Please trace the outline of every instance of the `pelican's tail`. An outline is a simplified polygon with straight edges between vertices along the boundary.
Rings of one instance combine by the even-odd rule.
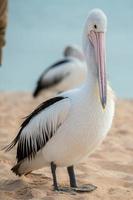
[[[28,166],[28,162],[26,161],[22,161],[20,162],[19,162],[11,169],[13,173],[14,173],[19,176],[25,175],[29,174],[32,170],[30,164]]]
[[[15,174],[19,176],[26,175],[33,171],[41,168],[47,165],[48,165],[43,157],[42,152],[38,152],[35,157],[31,159],[27,158],[24,159],[20,161],[11,169]]]
[[[19,176],[23,175],[19,172],[20,165],[22,164],[19,163],[17,164],[10,170],[14,171],[12,172]]]

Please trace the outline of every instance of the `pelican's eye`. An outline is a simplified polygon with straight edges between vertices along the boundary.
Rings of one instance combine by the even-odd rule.
[[[95,23],[94,28],[97,29],[97,25]]]

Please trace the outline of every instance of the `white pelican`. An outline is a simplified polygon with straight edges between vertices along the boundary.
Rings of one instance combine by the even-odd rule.
[[[11,144],[7,146],[7,150],[12,149],[17,143],[17,164],[11,169],[18,176],[25,175],[34,170],[36,170],[45,166],[51,166],[51,170],[53,177],[54,190],[60,190],[57,183],[56,174],[56,167],[67,167],[70,180],[70,185],[72,190],[81,191],[87,191],[94,190],[96,187],[78,187],[76,181],[74,173],[74,166],[87,156],[91,154],[104,139],[111,126],[114,113],[115,102],[112,92],[106,80],[105,55],[105,37],[107,26],[107,19],[103,11],[94,8],[90,13],[85,24],[83,39],[83,47],[88,69],[88,77],[85,83],[80,87],[67,92],[65,92],[49,100],[44,102],[28,116],[22,124],[18,134]]]
[[[51,89],[55,91],[60,92],[75,88],[76,87],[80,85],[85,80],[87,73],[87,69],[83,53],[80,48],[76,45],[68,45],[64,50],[63,55],[64,53],[64,58],[56,62],[45,70],[40,77],[37,82],[36,88],[35,89],[33,93],[33,97],[37,97],[42,90]]]

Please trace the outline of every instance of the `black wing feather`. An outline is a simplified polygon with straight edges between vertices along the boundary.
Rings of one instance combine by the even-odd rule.
[[[32,159],[41,148],[44,147],[51,137],[53,136],[54,132],[53,133],[51,129],[51,133],[48,134],[48,127],[45,131],[45,133],[41,128],[40,130],[43,137],[43,140],[41,140],[41,137],[37,136],[33,146],[33,140],[30,136],[28,139],[30,140],[28,144],[27,141],[26,136],[24,142],[20,140],[20,136],[23,129],[27,126],[31,119],[32,119],[43,110],[56,103],[57,102],[62,100],[66,98],[66,97],[59,96],[50,99],[44,102],[35,109],[31,114],[27,116],[23,123],[22,122],[20,130],[19,132],[13,141],[7,146],[3,149],[6,149],[6,151],[10,151],[18,142],[17,151],[17,155],[16,157],[18,162],[28,157],[30,159]],[[58,128],[62,124],[58,124]],[[50,138],[47,136],[50,135]],[[46,128],[48,126],[47,124]]]

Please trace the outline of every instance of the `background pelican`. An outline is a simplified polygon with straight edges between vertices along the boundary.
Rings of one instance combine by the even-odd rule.
[[[29,173],[34,170],[51,165],[51,170],[53,177],[54,190],[60,190],[57,183],[56,174],[56,167],[67,167],[70,180],[70,185],[73,190],[80,191],[88,191],[93,190],[97,187],[88,186],[84,187],[77,187],[73,166],[77,164],[87,156],[91,154],[104,139],[111,126],[114,113],[114,107],[115,105],[113,95],[111,89],[107,83],[106,78],[105,55],[105,37],[107,26],[107,19],[104,13],[98,9],[93,9],[86,20],[83,37],[83,47],[88,69],[88,76],[86,81],[83,86],[61,94],[56,97],[44,102],[28,116],[22,124],[19,133],[13,141],[7,148],[8,151],[17,144],[17,164],[12,169],[13,172],[20,176]]]
[[[35,89],[33,93],[33,96],[36,97],[42,90],[51,89],[55,91],[60,92],[70,89],[75,88],[75,87],[80,85],[85,80],[87,72],[87,70],[85,62],[83,53],[80,48],[76,45],[70,45],[65,48],[63,53],[64,57],[64,58],[57,62],[52,65],[45,70],[40,77],[37,82],[36,88]]]

